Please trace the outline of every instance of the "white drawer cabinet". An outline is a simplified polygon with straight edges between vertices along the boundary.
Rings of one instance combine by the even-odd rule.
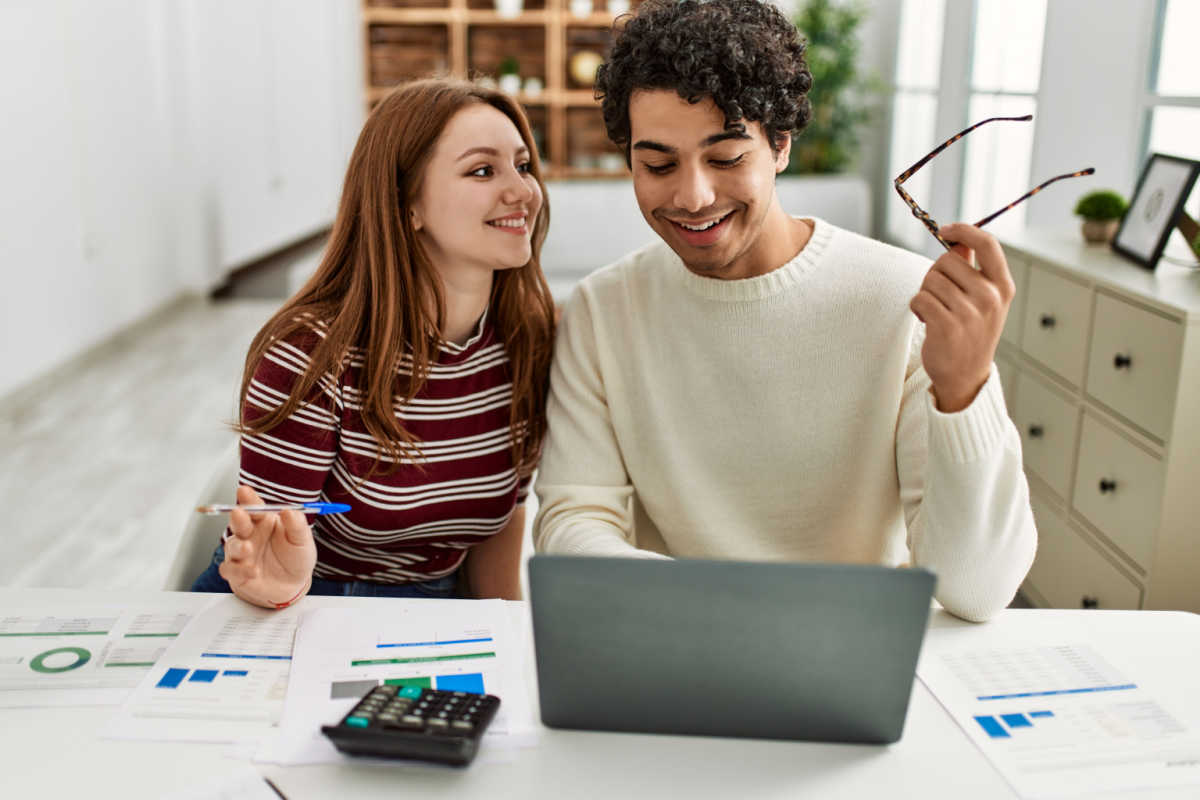
[[[1032,504],[1039,535],[1038,556],[1028,576],[1028,584],[1036,587],[1042,601],[1051,607],[1076,608],[1138,609],[1141,604],[1141,590],[1138,585],[1070,526],[1063,517],[1035,497]]]
[[[1161,391],[1162,387],[1175,386],[1177,382],[1184,326],[1157,313],[1137,307],[1103,293],[1096,296],[1094,334],[1091,343],[1087,383],[1088,394],[1161,440],[1167,440],[1175,398],[1174,393]]]
[[[1039,553],[1022,589],[1035,604],[1059,607],[1180,609],[1200,613],[1200,272],[1163,263],[1156,271],[1144,270],[1104,248],[1085,245],[1076,231],[1027,230],[1001,239],[1018,289],[996,358],[1011,415],[1021,434],[1024,458],[1039,534]]]
[[[1069,494],[1079,415],[1078,407],[1068,398],[1050,388],[1040,379],[1031,374],[1020,376],[1021,390],[1009,412],[1021,435],[1026,471],[1033,473],[1046,482],[1064,500]]]
[[[1090,292],[1086,286],[1035,263],[1029,268],[1028,287],[1026,291],[1021,350],[1076,386],[1081,385],[1084,371],[1090,315]]]

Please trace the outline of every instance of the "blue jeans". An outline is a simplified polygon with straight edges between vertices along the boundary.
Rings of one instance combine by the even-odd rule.
[[[403,584],[385,584],[366,581],[336,581],[314,577],[308,594],[317,595],[418,598],[458,598],[458,571],[444,577],[422,582]],[[230,585],[219,573],[219,566],[224,560],[223,544],[217,547],[211,563],[192,584],[191,591],[232,593]]]

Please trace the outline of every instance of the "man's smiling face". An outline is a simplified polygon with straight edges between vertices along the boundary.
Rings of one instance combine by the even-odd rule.
[[[793,256],[783,241],[787,237],[772,235],[784,231],[789,221],[777,204],[774,177],[787,163],[791,140],[785,142],[778,153],[773,151],[759,122],[743,122],[744,131],[725,128],[725,116],[709,97],[692,105],[670,90],[637,90],[629,102],[631,163],[635,192],[641,210],[648,223],[680,257],[689,270],[700,275],[723,279],[740,279],[768,273]]]

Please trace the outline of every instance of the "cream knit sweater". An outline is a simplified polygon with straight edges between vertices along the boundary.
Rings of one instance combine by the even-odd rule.
[[[938,574],[936,597],[951,612],[968,619],[985,620],[1008,604],[1033,561],[1036,539],[1018,433],[1007,415],[996,370],[968,408],[950,415],[936,411],[919,355],[924,329],[907,307],[930,265],[927,259],[815,220],[813,236],[794,260],[763,276],[729,282],[697,276],[664,244],[657,241],[582,281],[564,310],[551,378],[549,433],[536,483],[540,506],[534,532],[537,550],[551,553],[873,563],[921,565]]]

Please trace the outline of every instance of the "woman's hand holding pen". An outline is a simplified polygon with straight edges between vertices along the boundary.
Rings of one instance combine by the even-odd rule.
[[[316,560],[316,550],[311,529],[303,513],[295,510],[250,514],[238,507],[229,512],[229,529],[224,537],[225,559],[219,568],[220,575],[229,583],[235,594],[248,602],[267,608],[281,608],[293,604],[309,589]],[[238,505],[257,505],[263,502],[252,488],[244,485],[237,488]]]

